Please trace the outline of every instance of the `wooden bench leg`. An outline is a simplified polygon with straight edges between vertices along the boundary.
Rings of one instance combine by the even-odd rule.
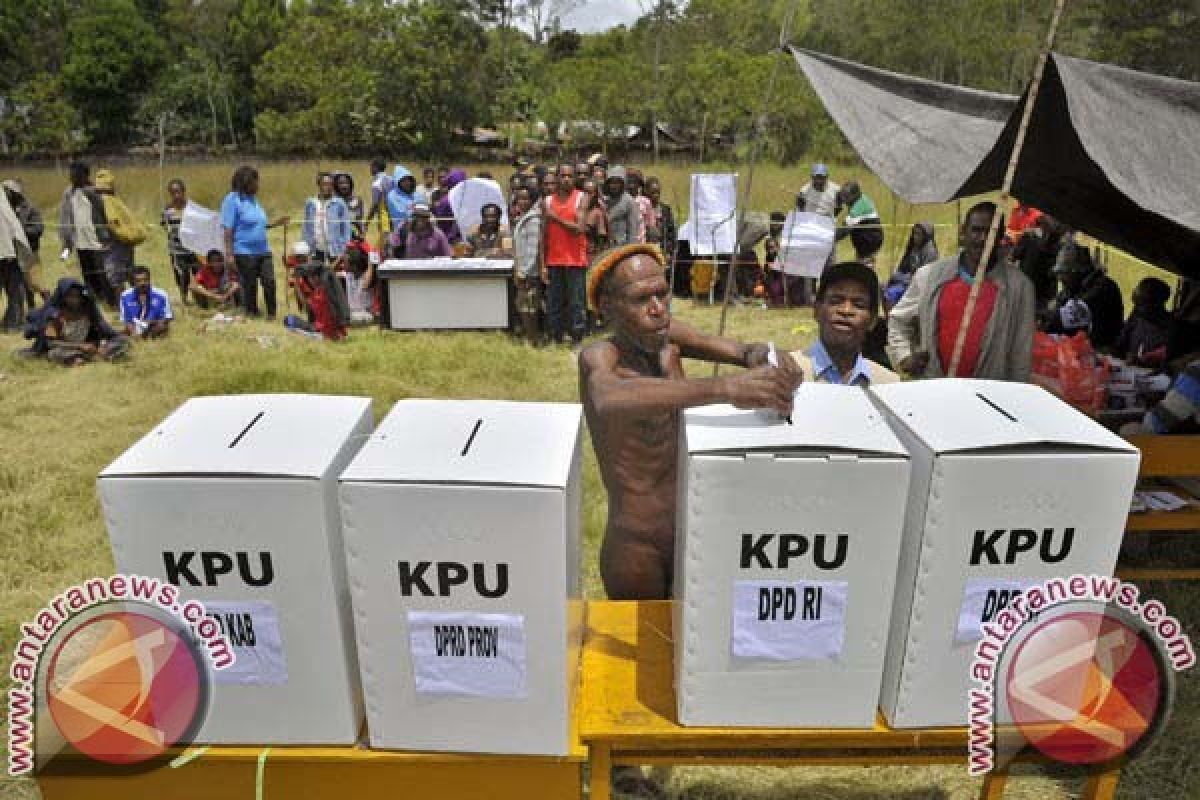
[[[590,767],[589,794],[590,800],[611,800],[611,793],[612,789],[611,778],[612,766],[610,745],[606,744],[590,744]]]
[[[1112,800],[1115,796],[1120,777],[1121,765],[1117,765],[1101,771],[1090,772],[1082,793],[1082,800]]]
[[[994,770],[986,774],[979,796],[980,800],[1001,800],[1007,783],[1008,775],[1006,771],[1000,770]]]

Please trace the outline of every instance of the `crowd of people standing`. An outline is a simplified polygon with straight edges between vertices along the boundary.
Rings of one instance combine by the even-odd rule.
[[[286,317],[288,326],[332,339],[344,338],[347,325],[377,320],[382,307],[376,268],[386,258],[480,257],[513,259],[510,312],[512,332],[534,344],[580,344],[602,321],[587,300],[588,270],[611,249],[637,244],[653,245],[663,255],[676,296],[689,294],[692,257],[657,177],[615,164],[598,154],[580,162],[537,165],[519,160],[505,188],[484,170],[471,177],[462,168],[424,168],[419,179],[408,167],[372,160],[369,196],[359,197],[350,172],[321,171],[304,206],[299,238],[283,259],[287,284],[303,314]],[[1085,334],[1096,351],[1113,354],[1139,366],[1179,368],[1196,349],[1200,293],[1187,281],[1170,312],[1171,287],[1154,277],[1138,284],[1127,319],[1120,290],[1077,236],[1052,216],[1019,204],[1011,212],[990,262],[981,270],[983,244],[999,208],[982,202],[965,214],[954,253],[941,257],[933,224],[914,223],[886,282],[867,293],[875,302],[860,350],[873,363],[915,377],[965,376],[1028,381],[1034,333]],[[6,180],[0,210],[0,288],[8,296],[3,326],[10,331],[24,327],[36,353],[69,365],[124,355],[132,338],[167,336],[173,315],[170,299],[135,257],[148,232],[119,196],[114,172],[77,162],[70,165],[57,219],[64,263],[74,254],[80,277],[64,279],[51,289],[40,284],[38,252],[47,226],[18,181]],[[268,230],[291,223],[290,216],[269,216],[260,198],[260,175],[254,167],[236,168],[219,211],[221,245],[201,255],[186,247],[179,234],[190,199],[183,179],[169,180],[162,218],[171,270],[183,304],[276,320],[279,290]],[[769,306],[797,307],[816,304],[816,280],[790,277],[784,268],[785,212],[775,211],[757,238],[739,230],[738,252],[723,256],[732,296]],[[795,210],[828,217],[838,239],[849,238],[856,262],[878,273],[886,231],[874,203],[856,181],[834,182],[826,165],[817,163],[796,195]],[[465,188],[487,196],[473,219],[460,218]],[[967,300],[981,274],[973,316],[959,342]],[[117,328],[104,321],[104,308],[120,315]]]

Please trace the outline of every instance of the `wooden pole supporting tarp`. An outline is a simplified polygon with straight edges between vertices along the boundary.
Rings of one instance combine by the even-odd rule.
[[[1034,74],[1024,102],[1021,121],[1003,180],[997,211],[993,216],[976,276],[971,285],[962,320],[958,329],[952,354],[946,373],[947,377],[954,377],[957,373],[965,343],[966,335],[971,323],[982,284],[998,238],[1001,219],[1009,201],[1016,168],[1022,151],[1027,131],[1051,49],[1053,45],[1066,0],[1057,0],[1045,43],[1036,65]]]
[[[755,168],[766,133],[762,129],[773,94],[780,62],[776,59],[772,67],[763,97],[759,115],[755,119],[755,133],[748,170],[746,182],[743,189],[735,224],[733,249],[727,273],[723,304],[718,329],[718,336],[723,336],[725,331],[733,284],[735,283],[740,252],[740,241],[745,222],[746,209],[750,200]],[[798,6],[798,0],[793,0],[783,18],[780,31],[778,49],[780,53],[786,52],[792,22]],[[719,365],[714,363],[713,372],[714,378],[718,373]],[[714,261],[719,268],[719,261],[714,253]]]

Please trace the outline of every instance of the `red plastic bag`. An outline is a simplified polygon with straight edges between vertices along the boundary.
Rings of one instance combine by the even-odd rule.
[[[1085,413],[1094,414],[1106,407],[1106,386],[1109,367],[1106,359],[1095,353],[1086,334],[1081,332],[1071,336],[1036,332],[1033,346],[1032,363],[1032,382],[1045,388]]]

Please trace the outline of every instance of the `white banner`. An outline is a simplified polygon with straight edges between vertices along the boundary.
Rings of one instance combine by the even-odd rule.
[[[462,612],[432,612],[408,611],[407,619],[416,692],[420,694],[447,694],[497,698],[526,698],[526,647],[523,615]]]
[[[220,684],[253,685],[282,685],[287,683],[288,677],[285,653],[281,636],[277,611],[270,602],[204,602],[206,614],[215,620],[228,640],[235,656],[235,662],[225,669],[213,672],[214,682]]]
[[[185,207],[179,229],[179,237],[182,245],[203,259],[212,249],[225,253],[224,234],[220,221],[219,213],[189,201]]]
[[[783,270],[787,275],[820,278],[835,244],[835,227],[834,220],[824,215],[814,213],[792,211],[786,218],[782,235],[780,260],[783,265]]]
[[[482,178],[472,178],[456,185],[449,193],[447,198],[460,231],[465,238],[472,228],[480,224],[482,206],[493,202],[501,208],[501,224],[506,226],[508,222],[507,205],[502,189],[496,181]]]
[[[688,233],[691,252],[695,255],[729,254],[736,252],[737,173],[719,173],[715,174],[692,174],[691,179],[690,212],[685,227]]]
[[[754,580],[735,582],[734,592],[732,649],[734,657],[779,660],[835,660],[843,651],[848,585],[847,581],[784,581]]]
[[[1037,580],[981,577],[969,579],[966,583],[955,635],[955,644],[964,644],[976,641],[982,638],[982,625],[993,621],[998,614],[1012,604],[1013,600],[1027,589],[1041,582]]]

